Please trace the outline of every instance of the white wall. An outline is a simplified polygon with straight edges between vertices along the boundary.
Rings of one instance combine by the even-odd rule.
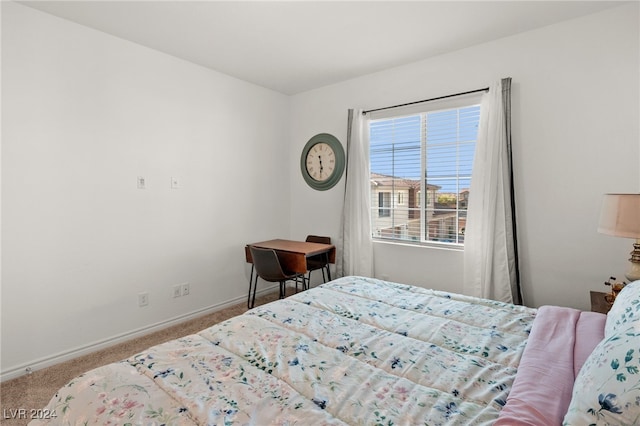
[[[243,245],[251,241],[289,235],[289,170],[281,166],[280,157],[288,154],[288,97],[14,3],[2,2],[2,372],[5,377],[95,344],[181,316],[234,301],[245,301],[248,284]],[[172,299],[172,285],[189,282],[192,295]],[[149,292],[149,306],[140,309],[137,304],[138,292]],[[138,190],[135,183],[139,175],[146,177],[147,189]],[[171,176],[180,178],[181,189],[170,189]]]
[[[333,189],[324,193],[311,190],[302,179],[295,160],[308,139],[316,133],[331,132],[346,145],[346,110],[351,107],[369,109],[485,87],[503,77],[513,77],[513,132],[516,191],[522,278],[526,303],[531,306],[554,304],[589,309],[589,289],[607,291],[602,283],[612,274],[622,278],[632,241],[598,234],[596,229],[602,193],[610,192],[640,192],[639,63],[638,3],[635,3],[566,22],[294,96],[292,100],[291,170],[292,176],[291,235],[299,238],[311,232],[321,232],[336,238],[338,234],[344,179]],[[375,244],[375,274],[392,280],[452,291],[461,291],[463,260],[461,251]]]

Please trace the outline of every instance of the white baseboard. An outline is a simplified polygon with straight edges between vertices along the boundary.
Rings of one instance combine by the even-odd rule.
[[[241,296],[231,300],[217,304],[153,324],[133,330],[82,346],[39,359],[13,367],[5,371],[0,372],[0,382],[10,380],[50,366],[94,352],[122,342],[154,332],[180,323],[197,317],[218,311],[237,304],[246,300],[246,296]],[[277,285],[267,287],[257,292],[258,296],[272,291],[278,287]]]

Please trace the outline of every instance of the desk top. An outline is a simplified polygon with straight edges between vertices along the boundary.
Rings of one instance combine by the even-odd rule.
[[[327,244],[310,242],[298,241],[279,239],[274,239],[248,244],[251,246],[295,253],[303,254],[306,256],[322,253],[335,249],[335,246],[331,244]]]
[[[329,263],[335,263],[336,247],[332,244],[312,243],[304,241],[299,241],[276,239],[247,244],[245,248],[247,258],[247,262],[251,262],[251,254],[249,251],[249,246],[271,249],[277,251],[282,255],[289,252],[291,256],[300,256],[304,258],[318,254],[325,253],[329,253]]]

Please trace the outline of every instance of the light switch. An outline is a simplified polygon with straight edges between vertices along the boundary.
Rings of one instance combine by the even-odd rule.
[[[180,184],[179,179],[178,177],[171,177],[171,187],[172,189],[176,189],[180,188]]]
[[[142,176],[138,176],[137,179],[137,188],[140,189],[145,189],[146,187],[146,182],[144,177]]]

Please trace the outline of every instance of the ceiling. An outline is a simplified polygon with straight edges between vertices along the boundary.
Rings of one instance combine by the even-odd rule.
[[[20,3],[238,78],[289,95],[298,93],[519,33],[623,4],[615,1],[280,1],[76,1],[24,1]]]

